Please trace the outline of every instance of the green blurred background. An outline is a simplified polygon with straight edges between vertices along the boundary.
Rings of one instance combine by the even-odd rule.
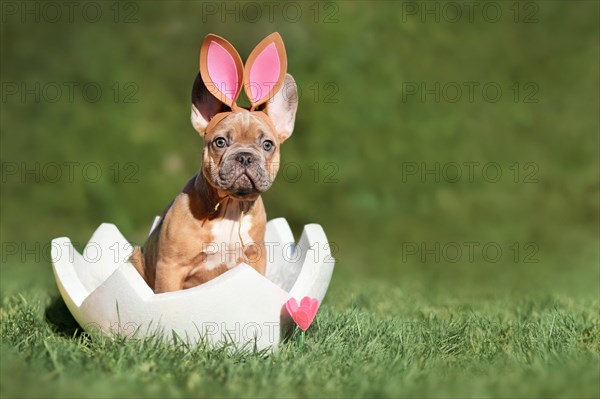
[[[282,148],[282,173],[264,197],[269,218],[286,217],[298,236],[304,223],[321,223],[334,246],[337,265],[333,286],[369,278],[441,300],[554,295],[599,297],[599,4],[585,1],[495,2],[493,7],[449,8],[443,3],[400,2],[274,3],[170,2],[156,1],[135,3],[96,2],[92,9],[79,2],[71,17],[63,6],[60,18],[42,2],[4,2],[2,6],[1,51],[2,110],[1,121],[2,188],[1,192],[2,294],[39,286],[56,294],[48,254],[50,239],[64,235],[83,245],[101,222],[114,222],[128,239],[141,243],[151,223],[199,167],[202,142],[189,123],[190,89],[197,70],[200,42],[209,31],[227,37],[245,59],[253,47],[269,33],[279,30],[287,46],[289,70],[302,90],[294,135]],[[36,15],[24,13],[23,7],[40,7]],[[468,165],[473,162],[474,175],[470,180]],[[462,177],[454,180],[457,164]],[[440,172],[420,173],[437,167]],[[468,85],[475,85],[470,99]]]

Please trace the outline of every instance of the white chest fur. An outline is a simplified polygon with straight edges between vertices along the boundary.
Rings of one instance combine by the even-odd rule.
[[[212,221],[211,231],[212,241],[208,243],[204,243],[204,253],[207,255],[205,263],[205,267],[210,270],[222,264],[230,269],[238,264],[240,259],[244,260],[244,249],[253,242],[249,234],[252,224],[252,216],[248,215],[241,217],[235,218],[236,215],[230,215],[226,214],[224,217]]]

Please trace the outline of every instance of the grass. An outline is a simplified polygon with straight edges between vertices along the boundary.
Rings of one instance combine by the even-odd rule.
[[[481,17],[482,5],[477,6],[474,21],[448,22],[403,15],[401,8],[411,2],[335,2],[336,23],[314,22],[315,6],[322,5],[320,20],[332,9],[330,3],[297,2],[304,14],[298,23],[282,18],[280,5],[271,24],[265,4],[261,21],[221,14],[205,15],[203,1],[138,2],[137,23],[114,23],[112,1],[101,1],[103,18],[95,24],[84,21],[77,6],[74,23],[68,22],[66,6],[58,23],[36,22],[30,14],[6,14],[0,26],[0,81],[26,90],[55,83],[65,89],[56,103],[3,91],[0,124],[2,179],[0,198],[1,397],[328,396],[449,397],[599,397],[600,203],[599,165],[600,3],[596,1],[493,2],[502,8],[502,21],[490,23]],[[155,342],[103,341],[79,332],[58,298],[48,259],[49,241],[62,235],[84,244],[100,222],[114,222],[128,239],[141,243],[154,216],[162,211],[198,167],[202,141],[189,124],[189,98],[202,38],[210,32],[229,38],[244,58],[260,39],[278,30],[286,42],[289,69],[302,91],[294,136],[282,146],[282,162],[300,168],[301,178],[282,173],[264,198],[269,217],[285,217],[296,232],[306,223],[321,223],[337,249],[333,284],[302,349],[286,342],[276,355],[229,354],[222,350],[187,352]],[[404,84],[443,85],[453,82],[497,83],[504,91],[500,102],[483,101],[480,89],[471,103],[465,95],[456,103],[415,95],[403,100]],[[500,165],[504,174],[498,182],[486,182],[479,166],[471,183],[465,167],[460,182],[403,175],[405,164],[425,166],[472,163]],[[430,247],[458,244],[465,252],[457,262],[407,254],[405,245]],[[84,100],[81,88],[90,82],[101,86],[104,95],[97,103]],[[481,249],[488,243],[498,244],[504,254],[496,263],[485,260]],[[128,83],[139,87],[134,104],[115,99],[115,82],[122,96]],[[515,83],[524,96],[532,83],[539,88],[533,103],[513,99]],[[516,4],[524,15],[537,7],[535,23],[514,22]],[[103,172],[98,181],[85,178],[83,167],[97,163]],[[538,169],[533,183],[523,181],[532,163]],[[62,179],[41,171],[61,164]],[[467,254],[465,243],[478,243],[473,259]],[[77,83],[73,101],[67,95],[68,83]],[[535,250],[535,262],[525,262],[531,244]],[[35,5],[15,1],[16,6],[29,10]],[[66,164],[76,164],[72,180]],[[513,164],[521,172],[515,181]]]
[[[1,314],[2,332],[2,397],[322,397],[599,397],[600,353],[599,301],[595,300],[567,301],[549,297],[534,299],[501,299],[473,302],[433,300],[408,294],[386,283],[366,280],[364,284],[335,284],[307,334],[305,345],[300,348],[294,339],[285,342],[277,353],[266,357],[259,353],[228,353],[228,347],[210,350],[200,347],[190,350],[165,344],[156,339],[130,340],[119,338],[108,340],[80,332],[63,303],[53,295],[28,292],[3,297]]]

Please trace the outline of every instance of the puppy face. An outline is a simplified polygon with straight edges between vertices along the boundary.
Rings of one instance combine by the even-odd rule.
[[[231,114],[218,123],[214,129],[204,136],[204,143],[202,172],[209,183],[220,190],[226,192],[232,197],[243,200],[252,200],[271,187],[278,170],[280,145],[278,134],[264,120],[250,112],[237,112]]]
[[[194,127],[204,138],[202,173],[208,182],[216,188],[227,193],[232,197],[243,200],[254,200],[271,186],[279,168],[280,156],[280,144],[292,135],[298,102],[297,87],[291,75],[287,74],[281,88],[266,104],[263,110],[270,122],[253,112],[242,111],[231,113],[219,122],[207,133],[206,129],[210,121],[218,112],[230,111],[212,95],[208,91],[199,75],[196,78],[192,92],[192,107],[191,120]]]

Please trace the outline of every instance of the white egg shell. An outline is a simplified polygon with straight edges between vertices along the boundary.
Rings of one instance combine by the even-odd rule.
[[[307,295],[323,301],[333,272],[334,262],[328,241],[322,228],[317,224],[306,225],[297,246],[285,218],[268,221],[265,238],[268,258],[266,275],[262,276],[247,264],[242,263],[209,282],[193,288],[169,293],[155,294],[127,260],[131,254],[133,247],[122,235],[115,225],[106,223],[99,226],[81,254],[75,250],[68,237],[55,238],[52,242],[52,261],[55,278],[63,299],[77,322],[86,330],[99,329],[105,333],[139,337],[158,334],[169,340],[177,338],[192,346],[200,341],[213,345],[230,343],[239,348],[275,349],[291,325],[284,303],[292,297],[298,300]],[[156,226],[158,217],[152,227]]]

